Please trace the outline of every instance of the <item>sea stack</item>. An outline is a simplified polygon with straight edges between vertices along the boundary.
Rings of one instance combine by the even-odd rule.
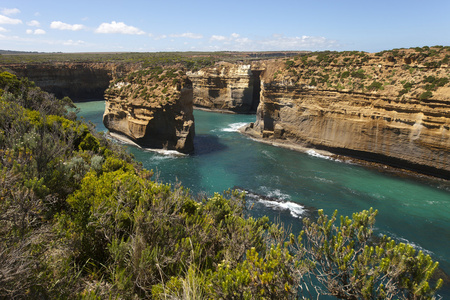
[[[144,148],[175,150],[182,153],[191,153],[194,149],[193,143],[195,132],[193,110],[193,96],[192,83],[182,70],[172,68],[154,67],[130,73],[124,78],[119,78],[111,82],[110,86],[105,93],[106,104],[103,122],[110,132],[122,135]]]

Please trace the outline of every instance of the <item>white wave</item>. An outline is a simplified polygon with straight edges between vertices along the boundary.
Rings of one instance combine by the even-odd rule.
[[[258,201],[267,207],[277,210],[288,210],[293,217],[300,218],[305,211],[303,206],[299,204],[293,202],[287,201],[280,202],[276,201],[272,201],[259,199]]]
[[[266,196],[256,194],[249,191],[240,189],[238,188],[239,191],[245,192],[247,197],[252,200],[274,210],[289,211],[293,217],[300,218],[305,211],[305,207],[299,204],[289,201],[284,201],[274,200],[276,199],[285,198],[289,198],[289,195],[283,194],[280,190],[276,190]],[[267,190],[264,186],[263,188]],[[269,198],[275,199],[271,200]]]
[[[248,124],[247,122],[239,122],[237,123],[233,123],[228,125],[228,127],[220,129],[221,131],[226,132],[236,132],[242,127]]]
[[[149,148],[143,148],[143,150],[157,153],[165,157],[183,157],[188,155],[174,150],[156,149]]]
[[[264,150],[263,152],[262,150],[262,154],[266,155],[265,156],[273,161],[276,161],[277,160],[276,157],[275,157],[268,151]]]
[[[306,151],[307,154],[314,157],[330,160],[334,160],[330,157],[325,155],[320,154],[314,150],[312,149],[310,149]]]
[[[324,178],[315,176],[314,179],[315,179],[322,182],[329,184],[333,184],[335,182],[329,179]]]
[[[290,199],[290,196],[287,194],[282,193],[280,189],[271,190],[267,187],[263,186],[261,188],[267,196],[267,197],[279,199],[283,200],[287,200]]]

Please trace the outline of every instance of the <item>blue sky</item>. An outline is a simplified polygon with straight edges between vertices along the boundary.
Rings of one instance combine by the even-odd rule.
[[[450,0],[405,1],[401,0],[379,1],[360,0],[258,1],[233,0],[223,1],[170,1],[118,1],[76,0],[58,1],[22,0],[8,1],[0,0],[0,50],[60,52],[175,51],[213,51],[230,50],[234,51],[321,50],[356,50],[374,52],[396,48],[441,45],[450,46]]]

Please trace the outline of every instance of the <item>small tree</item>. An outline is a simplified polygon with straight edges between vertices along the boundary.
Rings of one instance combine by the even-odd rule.
[[[373,228],[377,211],[372,209],[353,214],[352,218],[341,216],[339,226],[335,226],[337,211],[330,218],[320,210],[317,222],[312,222],[308,219],[304,219],[303,244],[303,249],[305,256],[315,267],[312,271],[317,279],[326,290],[325,294],[332,295],[341,299],[433,299],[436,291],[443,283],[442,279],[438,280],[433,288],[430,284],[430,280],[439,263],[432,261],[431,257],[420,252],[416,253],[412,246],[401,243],[397,244],[389,238],[383,237],[378,241],[373,236]]]

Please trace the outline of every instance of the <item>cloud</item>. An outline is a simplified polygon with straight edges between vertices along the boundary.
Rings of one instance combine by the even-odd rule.
[[[50,26],[50,28],[55,29],[63,30],[67,30],[76,31],[81,30],[85,28],[85,26],[80,24],[70,24],[64,23],[60,21],[53,21]]]
[[[2,27],[0,27],[0,32],[8,32],[8,30]]]
[[[33,30],[31,29],[27,29],[26,32],[27,34],[42,35],[47,33],[44,30],[40,29]]]
[[[87,44],[85,42],[81,40],[76,41],[70,40],[68,40],[63,42],[63,45],[70,46],[78,46]]]
[[[0,15],[0,24],[9,24],[13,25],[22,24],[22,21],[20,19],[16,19],[10,18],[6,16],[2,15]]]
[[[34,32],[35,35],[39,35],[46,34],[45,30],[40,29],[36,29]]]
[[[160,35],[152,38],[155,40],[159,40],[167,38],[167,35]]]
[[[210,39],[210,41],[223,41],[227,39],[225,36],[217,35],[212,35]]]
[[[33,20],[26,23],[28,26],[36,27],[39,27],[40,26],[40,22],[36,20]]]
[[[190,32],[185,32],[187,33],[177,34],[171,34],[170,37],[179,38],[186,38],[195,39],[199,39],[203,38],[203,35],[199,34],[192,33]]]
[[[240,37],[240,35],[236,33],[233,33],[228,37],[220,35],[212,35],[210,39],[211,42],[216,41],[227,41],[227,42],[231,41]]]
[[[217,35],[212,36],[209,41],[215,49],[242,51],[269,51],[273,50],[277,51],[286,50],[307,50],[328,49],[339,48],[339,43],[335,40],[328,39],[324,37],[310,36],[302,36],[288,37],[281,34],[275,34],[269,37],[256,39],[252,39],[247,37],[241,37],[238,33],[233,33],[228,37]]]
[[[145,34],[145,32],[135,27],[124,24],[126,23],[113,21],[110,23],[103,23],[94,31],[97,33],[111,34],[112,33],[126,34],[137,35],[141,35]]]
[[[323,49],[332,48],[338,46],[338,42],[335,40],[331,40],[324,37],[312,36],[308,36],[304,35],[300,37],[287,37],[280,35],[273,38],[261,41],[260,44],[266,47],[282,49],[291,50],[316,49]]]
[[[20,13],[20,10],[16,8],[8,9],[9,8],[4,8],[1,10],[2,14],[7,15],[11,15]]]

